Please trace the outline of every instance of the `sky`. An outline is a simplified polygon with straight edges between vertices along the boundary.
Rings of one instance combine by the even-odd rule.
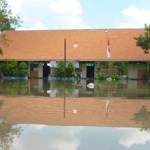
[[[150,0],[123,0],[125,1],[117,0],[7,0],[12,10],[13,14],[20,16],[22,22],[21,26],[18,30],[34,30],[57,29],[87,29],[100,28],[98,29],[105,28],[143,28],[145,23],[150,25]]]
[[[70,126],[55,126],[37,125],[33,125],[31,124],[25,125],[19,125],[20,129],[21,127],[21,135],[16,137],[14,140],[13,146],[10,150],[42,150],[40,149],[47,150],[92,150],[90,149],[99,150],[101,149],[108,150],[112,149],[117,150],[149,150],[150,142],[150,136],[149,132],[143,131],[142,131],[138,128],[124,128],[98,127]]]

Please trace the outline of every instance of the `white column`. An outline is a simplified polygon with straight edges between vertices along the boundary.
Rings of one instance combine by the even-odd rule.
[[[43,78],[43,64],[41,62],[38,66],[38,78]]]

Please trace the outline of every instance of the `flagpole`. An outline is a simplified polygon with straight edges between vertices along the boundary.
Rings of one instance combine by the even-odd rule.
[[[66,116],[66,39],[64,39],[64,119]]]
[[[67,60],[67,40],[68,39],[64,38],[64,115],[63,115],[65,120],[66,117],[66,74]],[[76,41],[73,46],[75,48],[79,47],[78,46],[78,44]]]

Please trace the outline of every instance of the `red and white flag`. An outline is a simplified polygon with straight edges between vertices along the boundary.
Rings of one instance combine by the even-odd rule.
[[[106,57],[109,58],[111,57],[111,55],[110,42],[108,38],[107,44]]]

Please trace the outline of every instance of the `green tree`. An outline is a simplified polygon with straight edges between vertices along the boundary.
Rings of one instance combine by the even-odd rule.
[[[6,62],[1,62],[0,66],[0,70],[4,75],[9,76],[16,76],[17,74],[17,62],[15,61],[4,61]]]
[[[0,54],[2,54],[2,45],[5,45],[6,43],[6,37],[4,31],[11,30],[15,30],[18,26],[19,28],[21,21],[20,23],[20,18],[18,16],[14,16],[12,13],[11,9],[8,4],[6,0],[0,0]]]
[[[72,63],[70,62],[69,62],[66,69],[66,76],[69,77],[73,77],[74,75],[75,69]]]
[[[63,62],[59,62],[58,65],[57,69],[56,67],[55,75],[58,77],[64,77],[64,63]]]
[[[0,72],[4,73],[3,74],[3,75],[8,76],[26,76],[28,72],[28,66],[26,62],[9,61],[3,61],[5,62],[0,62]]]
[[[66,66],[66,77],[73,77],[74,75],[75,68],[74,67],[72,63],[70,62],[68,62]],[[58,66],[55,72],[55,75],[58,77],[64,77],[65,73],[64,72],[64,62],[59,62]]]
[[[137,37],[135,37],[136,43],[136,45],[142,48],[146,54],[148,54],[150,49],[150,25],[146,25],[145,23],[145,29],[144,27],[145,33],[144,35],[140,35]]]
[[[27,63],[24,62],[20,62],[18,65],[18,75],[21,76],[26,76],[28,72],[28,67]]]

